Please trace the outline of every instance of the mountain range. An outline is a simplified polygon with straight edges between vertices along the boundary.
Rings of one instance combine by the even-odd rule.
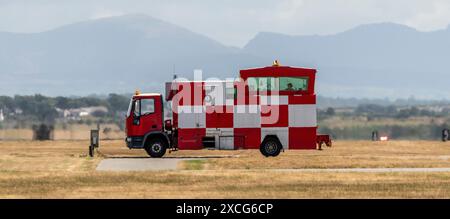
[[[434,99],[450,99],[449,77],[450,73],[450,28],[431,32],[421,32],[406,26],[390,23],[366,24],[334,35],[318,35],[296,36],[267,32],[260,32],[242,48],[226,46],[203,35],[173,24],[144,15],[126,15],[82,22],[68,25],[44,32],[36,33],[16,33],[0,32],[0,95],[29,94],[39,93],[52,96],[65,95],[81,95],[109,93],[129,93],[137,89],[150,92],[161,92],[164,88],[164,82],[171,80],[174,74],[178,76],[192,79],[194,69],[203,69],[203,78],[214,77],[223,79],[238,76],[239,69],[270,65],[274,59],[279,59],[282,65],[298,66],[318,68],[317,93],[324,96],[340,97],[397,98],[412,97]]]

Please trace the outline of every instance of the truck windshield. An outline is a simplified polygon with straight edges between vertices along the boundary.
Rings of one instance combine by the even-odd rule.
[[[131,114],[132,107],[133,101],[133,99],[131,99],[129,105],[127,112],[126,117],[129,117]]]

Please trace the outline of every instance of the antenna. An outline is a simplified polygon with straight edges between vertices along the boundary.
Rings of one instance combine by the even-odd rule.
[[[173,80],[177,79],[177,76],[175,72],[175,64],[173,64]]]

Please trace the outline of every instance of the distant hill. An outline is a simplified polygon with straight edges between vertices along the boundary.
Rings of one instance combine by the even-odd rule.
[[[411,96],[433,98],[450,98],[450,89],[448,81],[450,74],[450,64],[448,57],[450,57],[450,29],[432,32],[420,32],[405,26],[388,23],[365,25],[338,34],[325,36],[293,36],[271,33],[260,33],[245,46],[244,51],[251,54],[260,54],[265,57],[277,57],[286,62],[311,66],[319,69],[318,81],[319,89],[324,91],[325,95],[331,95],[336,94],[347,97],[358,96],[383,97],[398,96],[406,97]]]
[[[0,93],[12,95],[18,93],[25,94],[41,93],[49,95],[84,95],[93,93],[122,92],[132,92],[137,88],[144,90],[157,90],[163,88],[162,83],[171,79],[174,71],[180,75],[192,77],[193,70],[199,68],[217,77],[223,75],[233,76],[238,68],[235,64],[242,60],[252,60],[251,56],[241,55],[239,49],[225,46],[213,40],[175,25],[146,16],[140,15],[128,15],[126,16],[108,18],[77,23],[42,33],[24,34],[0,33],[0,74],[2,78],[0,85]]]
[[[243,48],[229,47],[202,35],[172,24],[145,15],[127,15],[83,22],[65,26],[49,31],[30,34],[21,34],[0,32],[0,94],[12,95],[41,93],[47,95],[85,95],[95,93],[129,93],[138,88],[144,91],[163,91],[163,82],[170,80],[174,72],[179,76],[192,78],[194,69],[202,69],[205,77],[215,77],[224,78],[237,76],[239,69],[269,65],[275,59],[279,59],[281,64],[312,67],[318,68],[318,93],[325,96],[358,97],[403,97],[450,98],[450,88],[448,82],[450,67],[450,30],[430,32],[419,32],[408,27],[389,23],[365,25],[338,34],[325,36],[291,36],[266,32],[260,33]]]

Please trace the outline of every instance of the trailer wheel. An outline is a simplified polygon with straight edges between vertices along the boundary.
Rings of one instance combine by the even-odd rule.
[[[264,140],[260,147],[260,151],[263,155],[267,157],[271,156],[275,157],[279,155],[281,151],[282,147],[282,146],[278,139],[273,137],[269,137]]]
[[[162,140],[158,138],[156,138],[148,141],[148,142],[145,146],[145,148],[144,148],[150,157],[155,158],[159,158],[163,157],[166,152],[167,147],[166,143]]]

